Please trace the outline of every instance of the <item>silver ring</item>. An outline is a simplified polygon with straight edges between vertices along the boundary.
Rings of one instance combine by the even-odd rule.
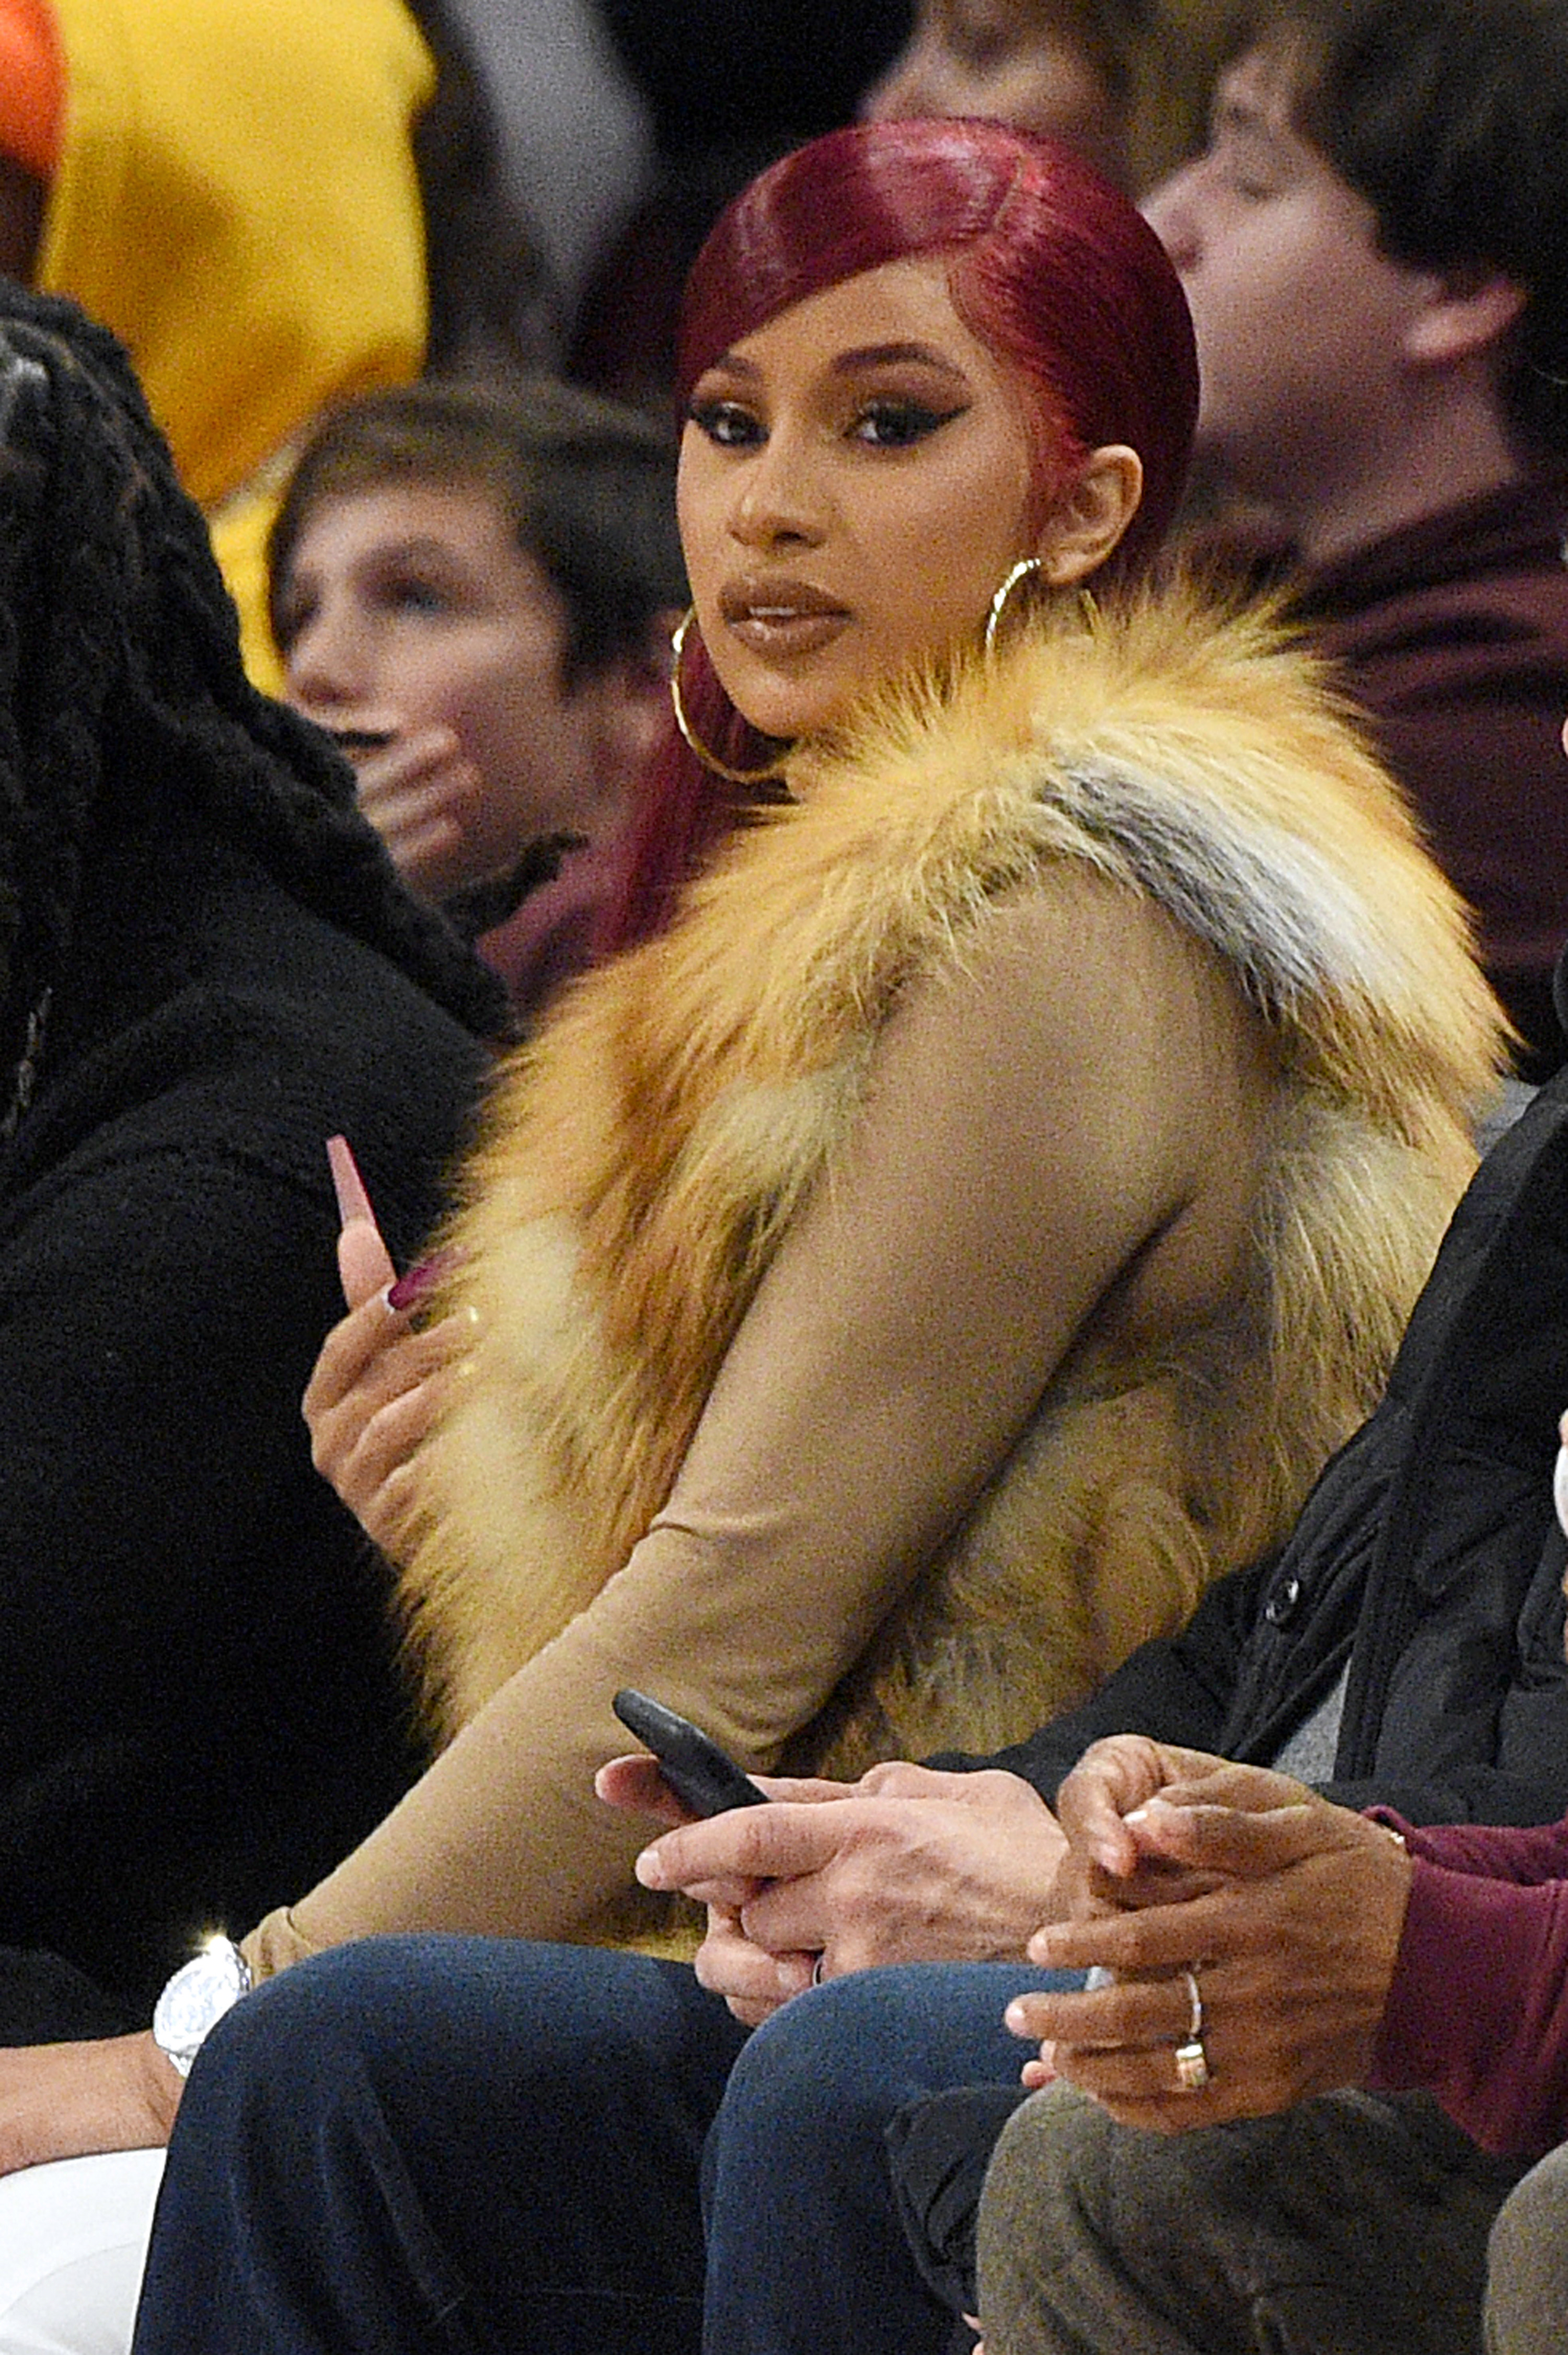
[[[1204,2046],[1200,2039],[1194,2039],[1177,2047],[1174,2055],[1179,2090],[1184,2093],[1200,2092],[1209,2083],[1211,2073]]]
[[[1187,2035],[1189,2044],[1200,2043],[1204,2025],[1204,2011],[1197,1977],[1197,1966],[1184,1968],[1181,1974],[1186,1985],[1189,1998],[1189,2019]]]
[[[819,1987],[824,1984],[826,1954],[819,1952],[814,1960],[811,1980],[812,1987]]]

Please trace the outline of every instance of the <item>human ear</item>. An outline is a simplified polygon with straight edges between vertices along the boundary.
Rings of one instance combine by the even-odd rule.
[[[1042,578],[1051,586],[1069,586],[1088,577],[1108,559],[1131,523],[1142,497],[1143,468],[1136,452],[1125,445],[1105,445],[1095,449],[1053,505],[1040,530],[1037,547]]]
[[[1408,359],[1421,365],[1445,365],[1492,351],[1515,325],[1527,303],[1527,292],[1518,282],[1499,272],[1474,269],[1426,274],[1423,295],[1405,330],[1404,347]]]

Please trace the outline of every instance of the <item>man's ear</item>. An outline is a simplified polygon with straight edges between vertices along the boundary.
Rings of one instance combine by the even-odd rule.
[[[1526,289],[1506,274],[1477,266],[1429,274],[1429,290],[1413,313],[1404,335],[1405,354],[1416,365],[1443,366],[1491,352],[1512,329],[1529,300]]]
[[[1137,453],[1127,445],[1107,445],[1095,449],[1051,508],[1040,530],[1037,547],[1043,579],[1052,586],[1069,586],[1088,577],[1108,559],[1135,517],[1142,497],[1143,468]]]

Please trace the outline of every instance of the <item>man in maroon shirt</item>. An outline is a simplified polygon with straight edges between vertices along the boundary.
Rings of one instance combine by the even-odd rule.
[[[1296,608],[1369,713],[1384,755],[1405,783],[1444,868],[1477,912],[1487,965],[1528,1044],[1527,1074],[1542,1078],[1565,1053],[1550,1000],[1551,968],[1568,934],[1568,783],[1555,742],[1568,682],[1568,32],[1561,8],[1530,0],[1264,0],[1216,93],[1208,148],[1152,197],[1146,208],[1180,272],[1195,319],[1202,382],[1199,457],[1216,489],[1264,513],[1290,550],[1300,580]]]

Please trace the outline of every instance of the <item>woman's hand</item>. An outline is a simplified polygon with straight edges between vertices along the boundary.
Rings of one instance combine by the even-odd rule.
[[[344,1140],[335,1137],[328,1146],[342,1219],[338,1245],[339,1273],[349,1314],[328,1334],[302,1401],[315,1465],[384,1553],[399,1561],[411,1529],[416,1493],[412,1460],[433,1423],[467,1327],[458,1316],[421,1327],[413,1320],[420,1291],[418,1273],[403,1279],[406,1305],[396,1308],[389,1295],[396,1273]]]
[[[1142,1856],[1196,1878],[1199,1895],[1059,1923],[1030,1941],[1030,1958],[1057,1968],[1108,1967],[1116,1982],[1090,1993],[1024,1996],[1008,2008],[1008,2027],[1048,2046],[1025,2077],[1034,2083],[1052,2073],[1070,2078],[1124,2123],[1167,2132],[1276,2111],[1310,2095],[1361,2081],[1371,2059],[1397,1957],[1412,1870],[1403,1848],[1383,1827],[1319,1798],[1288,1778],[1213,1762],[1205,1774],[1134,1808],[1130,1827]],[[1200,2037],[1209,2082],[1191,2091],[1179,2084],[1175,2051],[1194,2041],[1190,1972],[1201,1998]],[[1223,1804],[1194,1793],[1227,1792]]]
[[[58,2159],[118,2150],[161,2147],[167,2141],[183,2088],[182,2080],[147,2032],[105,2041],[89,2041],[0,2051],[0,2174]]]
[[[411,1532],[417,1493],[413,1459],[435,1420],[467,1326],[453,1316],[420,1330],[378,1292],[336,1326],[322,1348],[304,1394],[304,1413],[311,1431],[313,1461],[379,1547],[394,1561],[400,1561]]]

